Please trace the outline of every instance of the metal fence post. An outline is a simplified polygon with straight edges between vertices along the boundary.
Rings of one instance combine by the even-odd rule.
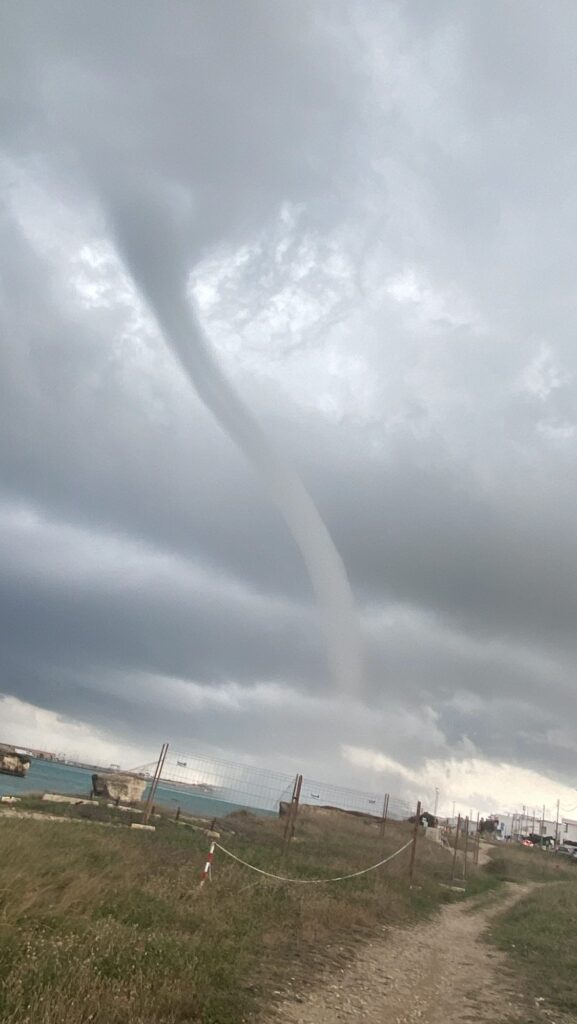
[[[476,830],[475,840],[474,857],[474,864],[478,865],[479,861],[480,841],[480,831],[479,827],[480,819],[479,811],[477,815]]]
[[[169,744],[165,742],[162,746],[149,793],[147,799],[143,816],[143,823],[148,823],[153,806],[153,802],[167,755]]]
[[[290,804],[286,819],[283,839],[284,851],[284,856],[286,856],[294,831],[298,811],[303,780],[302,774],[297,774],[295,780]]]
[[[458,816],[456,833],[455,838],[454,851],[451,874],[451,884],[453,884],[455,878],[456,866],[458,851],[458,844],[460,835],[461,827],[461,815],[459,814]]]
[[[388,814],[389,798],[389,794],[387,792],[384,798],[382,815],[380,825],[380,833],[381,837],[384,836],[387,818]]]
[[[465,823],[465,836],[464,853],[463,876],[465,881],[467,877],[467,861],[468,851],[469,829],[469,823],[470,819],[467,816]]]
[[[420,823],[421,811],[421,801],[418,801],[416,812],[411,849],[409,871],[409,885],[411,889],[413,884],[418,832]]]

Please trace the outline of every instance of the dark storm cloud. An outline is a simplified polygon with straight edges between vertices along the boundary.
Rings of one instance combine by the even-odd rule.
[[[507,4],[361,5],[330,12],[321,5],[230,4],[130,6],[56,3],[4,5],[4,207],[0,253],[2,313],[1,376],[2,551],[3,691],[128,735],[155,738],[161,713],[164,731],[186,738],[191,728],[214,746],[269,756],[316,749],[328,762],[338,741],[380,749],[404,763],[466,751],[468,741],[485,757],[570,775],[571,739],[563,730],[574,713],[576,595],[574,290],[576,141],[575,7]],[[220,354],[249,402],[308,485],[340,550],[363,609],[368,671],[364,699],[375,715],[331,709],[311,586],[287,530],[249,469],[182,383],[151,326],[134,321],[116,269],[107,269],[108,298],[100,304],[80,301],[74,283],[78,245],[112,244],[98,206],[103,193],[122,205],[135,178],[157,191],[180,219],[184,258],[238,263],[239,246],[250,248],[206,330],[216,337],[220,323],[265,324],[233,352],[220,337]],[[298,305],[321,303],[332,277],[346,300],[310,334],[298,327]],[[282,283],[292,273],[296,283],[287,328],[282,326]],[[186,683],[202,690],[202,708],[187,705]],[[260,684],[279,688],[274,701],[249,695]],[[239,686],[239,700],[217,702],[219,687]],[[339,249],[342,266],[331,268],[329,243]],[[316,694],[333,716],[324,727]],[[36,208],[30,198],[30,181],[41,189]]]
[[[3,276],[15,315],[3,349],[4,409],[11,410],[2,439],[4,488],[21,497],[29,496],[65,519],[134,536],[184,555],[209,558],[213,564],[271,592],[307,594],[306,576],[282,523],[264,499],[258,483],[204,414],[173,416],[169,429],[155,421],[109,366],[110,349],[95,329],[93,313],[71,322],[51,303],[47,268],[14,235],[2,258]],[[573,544],[572,484],[563,459],[549,452],[533,466],[519,467],[498,489],[480,485],[467,466],[449,459],[436,443],[400,442],[378,456],[367,457],[365,434],[351,431],[346,443],[331,430],[317,433],[313,460],[301,463],[312,425],[289,424],[291,434],[282,442],[300,464],[346,559],[357,591],[373,601],[386,597],[433,609],[471,629],[519,638],[530,624],[531,636],[574,649],[576,550]],[[42,443],[33,427],[36,417],[43,417]],[[91,381],[95,375],[106,379],[95,391]],[[34,289],[34,305],[23,301]],[[172,459],[165,459],[168,436]]]

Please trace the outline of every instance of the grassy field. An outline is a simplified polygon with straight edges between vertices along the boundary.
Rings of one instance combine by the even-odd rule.
[[[526,848],[519,845],[501,844],[492,848],[490,859],[486,869],[489,874],[503,881],[544,883],[564,880],[571,881],[577,881],[577,866],[562,856],[550,853],[539,849]]]
[[[505,913],[498,916],[493,923],[489,938],[509,955],[514,966],[521,971],[524,990],[535,999],[543,1000],[545,1004],[573,1014],[577,1014],[577,945],[575,937],[577,922],[577,865],[555,855],[541,851],[508,846],[494,848],[487,870],[494,877],[509,881],[536,883],[536,887]]]
[[[577,915],[577,870],[575,879],[538,888],[520,901],[504,915],[497,919],[492,930],[492,939],[511,956],[523,973],[527,991],[536,998],[544,1000],[546,1004],[577,1015],[577,946],[576,937]]]
[[[344,962],[356,942],[392,923],[411,923],[432,912],[448,894],[438,883],[449,880],[451,855],[430,842],[420,841],[414,890],[408,888],[408,850],[384,869],[332,886],[289,886],[268,882],[217,853],[213,881],[200,892],[197,884],[209,841],[204,834],[158,818],[156,833],[135,832],[124,826],[23,819],[0,813],[0,1021],[4,1024],[231,1024],[254,1018],[257,1007],[291,985],[299,991],[330,963]],[[402,845],[412,833],[409,824],[389,823],[384,841],[373,823],[329,813],[324,819],[302,818],[285,871],[300,878],[336,875],[368,865]],[[223,821],[221,842],[244,859],[276,872],[281,866],[281,822],[240,813]],[[85,814],[110,819],[109,808],[84,810]]]

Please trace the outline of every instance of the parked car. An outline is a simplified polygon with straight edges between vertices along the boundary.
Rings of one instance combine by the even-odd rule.
[[[542,849],[547,849],[554,846],[555,842],[555,837],[553,836],[534,834],[530,834],[525,837],[525,845],[529,844],[535,847],[538,847]]]

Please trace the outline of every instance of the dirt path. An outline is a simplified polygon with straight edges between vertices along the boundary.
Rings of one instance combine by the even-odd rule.
[[[507,970],[505,956],[483,941],[482,935],[493,916],[512,904],[528,891],[528,887],[508,886],[502,896],[494,900],[488,908],[472,912],[470,903],[448,904],[434,921],[411,929],[391,928],[386,938],[363,948],[351,965],[326,978],[320,987],[303,995],[284,996],[268,1019],[268,1024],[335,1024],[342,1022],[373,1024],[462,1024],[466,1022],[501,1024],[518,1021],[528,1021],[528,1004],[515,989],[515,982]]]

